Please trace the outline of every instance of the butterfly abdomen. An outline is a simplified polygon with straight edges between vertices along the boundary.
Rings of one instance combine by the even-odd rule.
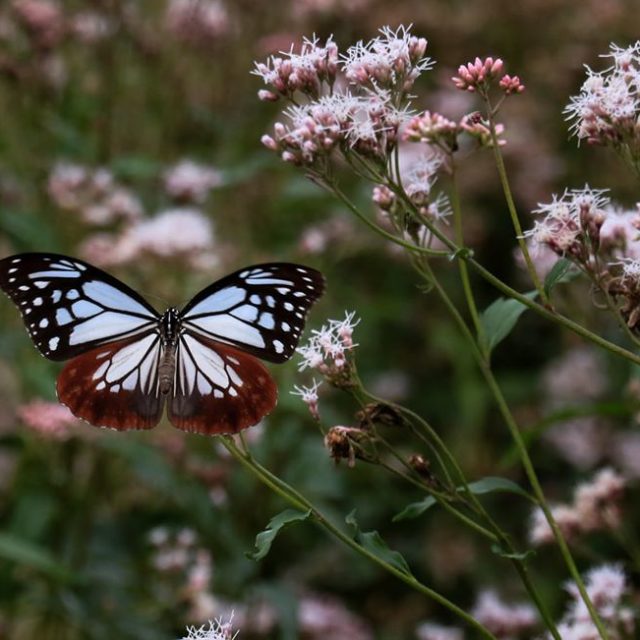
[[[160,392],[164,395],[168,394],[172,389],[175,372],[176,354],[176,346],[171,344],[166,345],[160,361],[158,373],[159,373],[159,378]]]

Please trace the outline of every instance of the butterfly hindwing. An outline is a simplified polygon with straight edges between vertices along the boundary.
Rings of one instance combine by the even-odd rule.
[[[168,416],[173,425],[182,430],[209,435],[227,433],[235,433],[257,423],[275,407],[277,400],[277,387],[265,367],[254,357],[231,346],[185,332],[179,339],[173,395],[168,404]]]
[[[141,296],[112,276],[80,260],[56,254],[26,253],[0,260],[0,286],[9,296],[21,312],[26,327],[33,341],[42,354],[51,360],[66,360],[103,343],[121,339],[147,330],[158,322],[159,315]]]
[[[159,368],[162,355],[161,339],[157,332],[153,331],[145,335],[105,344],[73,358],[66,364],[57,381],[58,399],[69,408],[74,415],[96,426],[102,426],[122,430],[153,428],[159,421],[162,414],[164,399],[159,390]]]
[[[197,294],[187,305],[181,313],[184,325],[196,333],[201,333],[214,340],[233,345],[262,359],[277,363],[287,361],[294,352],[299,340],[309,308],[324,292],[324,278],[318,271],[301,265],[286,263],[270,263],[248,267],[227,276]]]

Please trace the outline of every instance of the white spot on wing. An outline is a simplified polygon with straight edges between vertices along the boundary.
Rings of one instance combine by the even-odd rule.
[[[274,340],[273,342],[273,346],[276,352],[276,353],[280,354],[283,353],[284,349],[284,344],[279,340]]]
[[[56,323],[59,325],[63,325],[71,323],[73,319],[69,312],[66,308],[58,308],[56,311]]]
[[[113,311],[109,311],[79,323],[72,330],[69,340],[70,345],[76,345],[85,342],[103,339],[108,337],[112,337],[138,330],[150,322],[144,318],[134,317]]]
[[[234,286],[230,286],[222,289],[208,296],[195,305],[184,317],[188,318],[195,315],[206,313],[217,313],[225,311],[244,301],[246,293],[244,289]]]
[[[51,351],[55,351],[57,349],[59,341],[59,337],[54,337],[49,340],[48,344],[49,348]]]
[[[265,346],[264,340],[259,330],[229,315],[221,315],[219,316],[207,316],[188,321],[189,323],[200,329],[223,339],[232,340],[252,346],[261,347]]]

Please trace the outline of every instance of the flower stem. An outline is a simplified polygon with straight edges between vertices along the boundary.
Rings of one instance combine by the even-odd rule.
[[[424,585],[412,575],[390,564],[361,545],[354,539],[342,531],[329,520],[299,492],[279,478],[275,476],[248,454],[240,450],[231,437],[222,437],[220,441],[233,457],[254,474],[273,491],[296,508],[302,511],[310,511],[316,523],[353,550],[384,569],[414,589],[439,603],[461,618],[470,626],[477,630],[484,639],[498,640],[491,632],[462,609],[437,592]]]
[[[526,266],[532,281],[544,305],[549,307],[549,299],[539,278],[531,257],[524,237],[508,179],[503,156],[500,147],[495,124],[495,112],[487,95],[485,97],[485,102],[487,106],[487,113],[494,157],[503,191],[518,243],[524,258]]]

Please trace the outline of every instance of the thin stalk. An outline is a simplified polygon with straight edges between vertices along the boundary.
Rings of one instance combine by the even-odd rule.
[[[583,581],[563,535],[546,503],[546,499],[533,464],[517,424],[488,363],[484,357],[464,320],[451,300],[431,271],[429,275],[430,281],[468,342],[479,367],[493,394],[501,414],[508,428],[516,446],[527,477],[537,500],[553,533],[564,561],[576,585],[594,623],[602,639],[608,640],[608,634],[587,592]]]
[[[234,458],[255,475],[273,491],[294,507],[302,511],[309,511],[313,516],[315,522],[354,551],[381,567],[414,589],[437,602],[464,620],[467,624],[475,629],[485,638],[492,640],[498,640],[489,630],[452,602],[420,582],[416,578],[388,563],[362,546],[358,542],[342,531],[331,522],[301,494],[286,483],[272,474],[254,459],[239,449],[231,438],[222,437],[220,441]]]
[[[605,339],[552,309],[538,303],[508,285],[498,278],[474,259],[469,251],[464,250],[435,227],[430,225],[429,229],[450,251],[446,255],[466,262],[484,279],[507,296],[517,300],[537,314],[562,326],[598,346],[635,364],[640,365],[640,356],[620,346]],[[413,252],[429,255],[437,254],[441,256],[443,252],[434,252],[403,241],[382,229],[372,222],[363,214],[358,209],[337,186],[332,185],[331,189],[335,194],[358,218],[375,231],[394,243],[409,249]],[[403,199],[406,206],[414,207],[406,195]]]
[[[494,155],[494,157],[503,191],[518,243],[526,264],[527,270],[538,293],[545,306],[549,306],[549,299],[539,278],[532,260],[525,240],[508,179],[503,156],[500,147],[495,125],[495,112],[492,108],[488,96],[485,96],[489,122],[489,127]]]
[[[484,337],[484,330],[480,321],[480,318],[471,286],[467,265],[465,261],[459,259],[458,266],[464,294],[469,312],[478,337],[478,345],[486,344]],[[462,220],[462,216],[459,193],[457,188],[456,171],[455,163],[452,158],[451,163],[451,180],[452,184],[451,199],[453,214],[453,222],[455,242],[460,248],[464,247],[464,242]]]

